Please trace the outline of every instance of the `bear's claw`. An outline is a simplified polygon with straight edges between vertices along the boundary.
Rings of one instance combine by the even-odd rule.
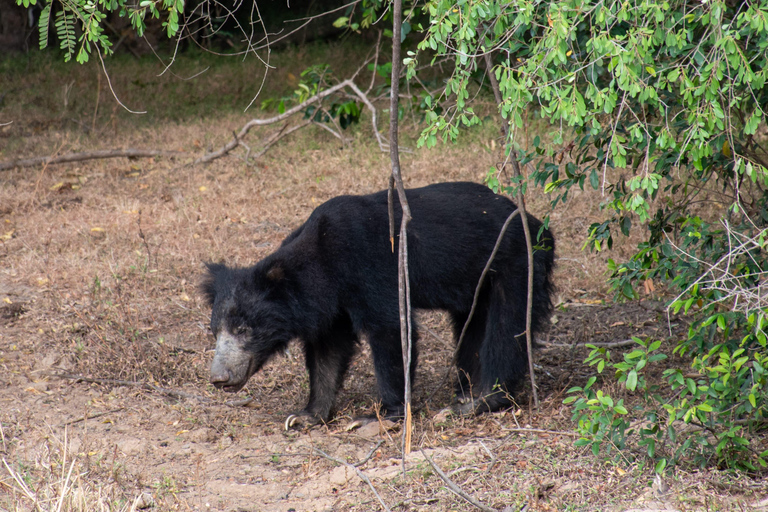
[[[287,431],[293,428],[312,427],[324,422],[310,413],[301,412],[299,413],[290,414],[286,419],[284,425],[285,430]]]
[[[286,418],[285,423],[285,430],[287,431],[291,429],[297,422],[301,423],[301,422],[298,416],[294,414],[291,414]]]

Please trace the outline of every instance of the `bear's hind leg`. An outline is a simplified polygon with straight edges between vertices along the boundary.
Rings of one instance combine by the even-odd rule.
[[[297,414],[290,416],[286,423],[286,428],[302,425],[312,425],[329,420],[338,390],[342,386],[344,377],[356,350],[358,338],[349,319],[338,319],[328,332],[318,339],[304,344],[305,357],[310,379],[310,394],[308,403],[304,410]]]
[[[478,392],[481,385],[481,374],[480,351],[485,334],[486,324],[486,312],[481,308],[477,308],[472,320],[465,333],[456,357],[456,362],[458,374],[458,380],[456,390],[457,395],[460,400],[471,399],[474,393]],[[458,343],[468,315],[464,313],[451,313],[455,340]]]
[[[487,310],[485,335],[479,351],[481,371],[480,388],[477,393],[478,398],[460,407],[460,411],[465,414],[478,414],[495,411],[512,405],[512,394],[523,380],[527,370],[528,360],[525,332],[525,295],[519,296],[526,291],[524,287],[504,286],[504,281],[497,281],[492,287]]]
[[[395,329],[385,329],[370,333],[369,338],[373,359],[375,371],[383,412],[387,418],[398,419],[404,417],[404,409],[403,405],[405,384],[400,333],[399,327]],[[418,334],[414,328],[412,332],[412,346],[410,376],[413,384],[418,354],[417,346]]]

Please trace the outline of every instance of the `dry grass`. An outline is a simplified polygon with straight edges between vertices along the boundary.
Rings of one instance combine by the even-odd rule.
[[[222,395],[207,385],[207,368],[212,355],[207,326],[209,314],[196,290],[205,260],[247,265],[265,256],[320,203],[339,194],[366,193],[385,187],[389,170],[388,155],[380,153],[365,120],[350,132],[354,142],[344,148],[324,130],[309,128],[277,146],[251,168],[232,156],[205,167],[186,168],[168,159],[96,161],[77,165],[8,171],[0,175],[0,301],[3,326],[0,330],[0,378],[7,390],[0,399],[3,467],[0,471],[0,510],[130,510],[137,496],[149,492],[160,510],[372,510],[376,498],[354,477],[340,476],[333,464],[312,454],[312,445],[352,462],[362,459],[380,436],[345,431],[345,418],[375,410],[373,370],[365,350],[355,361],[340,398],[336,423],[307,433],[282,432],[282,419],[306,400],[307,382],[300,350],[293,348],[253,378],[245,392],[257,398],[248,408],[227,408]],[[581,353],[552,347],[538,353],[543,410],[531,412],[524,400],[517,411],[468,419],[434,415],[452,400],[449,386],[440,386],[452,351],[447,320],[438,313],[420,317],[425,332],[415,398],[426,407],[417,415],[414,438],[456,483],[485,503],[498,508],[528,504],[530,510],[622,510],[630,507],[723,510],[759,505],[755,482],[714,471],[678,470],[667,483],[671,491],[657,494],[652,488],[652,469],[639,462],[600,460],[572,446],[572,437],[554,432],[571,430],[570,411],[562,405],[564,389],[582,382],[589,371],[580,365]],[[82,121],[92,118],[93,77],[78,79],[65,108],[54,97],[42,103],[34,86],[22,96],[30,103],[5,104],[0,121],[15,121],[0,133],[0,159],[116,145],[197,151],[222,144],[248,117],[231,107],[248,103],[250,71],[223,67],[197,83],[153,88],[144,68],[130,62],[114,64],[126,92],[133,76],[147,84],[136,88],[158,96],[168,91],[178,112],[191,112],[202,93],[222,97],[219,114],[170,116],[168,106],[150,122],[126,119],[103,94],[94,130],[83,132]],[[550,341],[615,340],[665,329],[657,314],[638,307],[583,305],[606,297],[605,255],[590,255],[579,250],[587,226],[599,218],[599,195],[581,191],[550,215],[558,243],[557,302],[566,304],[549,334]],[[399,431],[382,434],[385,443],[363,468],[393,510],[472,510],[470,506],[448,492],[426,462],[414,455],[405,481],[397,473]],[[409,187],[445,180],[481,181],[497,156],[491,150],[496,131],[490,126],[474,130],[459,144],[403,154],[403,171]],[[60,371],[104,378],[136,380],[172,388],[213,401],[177,400],[136,388],[79,383],[53,377]],[[284,85],[311,56],[290,49],[274,61],[294,63],[280,67],[271,78]],[[20,87],[75,72],[44,60],[25,75]],[[548,211],[548,199],[533,191],[527,207],[539,217]],[[611,256],[618,260],[631,252],[633,240],[616,246]],[[339,48],[331,48],[328,59],[343,62]],[[414,140],[416,125],[406,125],[406,140]],[[517,430],[528,426],[553,433]]]
[[[3,467],[8,477],[2,482],[13,505],[7,509],[17,511],[26,510],[58,512],[62,511],[83,512],[99,511],[122,512],[132,509],[123,488],[113,482],[92,479],[92,474],[85,467],[82,455],[72,450],[65,428],[62,439],[58,437],[53,428],[48,433],[35,448],[30,461],[10,463],[3,458]]]

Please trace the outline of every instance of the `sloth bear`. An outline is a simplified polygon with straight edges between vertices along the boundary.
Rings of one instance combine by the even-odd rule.
[[[370,344],[381,403],[387,417],[403,416],[404,377],[398,306],[398,257],[389,240],[387,190],[369,195],[335,197],[316,208],[305,223],[289,235],[275,252],[247,269],[210,263],[202,289],[212,309],[210,326],[217,342],[210,373],[210,383],[227,392],[237,392],[273,355],[284,350],[293,338],[302,342],[310,382],[309,401],[304,410],[288,418],[287,427],[297,421],[308,425],[327,421],[360,337],[366,338]],[[476,286],[506,219],[517,205],[482,185],[466,182],[436,184],[406,191],[412,214],[408,235],[411,302],[413,308],[445,310],[450,314],[457,340],[472,306]],[[465,414],[477,414],[510,406],[511,394],[527,373],[527,353],[525,336],[527,293],[527,253],[522,223],[518,215],[510,224],[481,289],[477,306],[457,356],[460,392],[470,392],[473,398],[458,409]],[[527,216],[535,252],[532,324],[534,332],[541,330],[550,318],[555,239],[539,220]],[[418,334],[414,328],[411,376],[416,364]],[[395,223],[400,225],[401,209],[395,197]]]

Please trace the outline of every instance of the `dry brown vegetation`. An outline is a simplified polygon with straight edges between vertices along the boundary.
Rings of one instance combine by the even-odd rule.
[[[356,360],[338,401],[339,410],[332,424],[306,432],[283,431],[286,415],[303,406],[308,387],[301,355],[296,345],[253,378],[237,398],[254,397],[246,407],[227,406],[229,398],[206,383],[212,346],[207,327],[209,313],[196,289],[206,260],[248,265],[266,255],[321,202],[340,194],[366,193],[385,187],[389,171],[388,154],[381,153],[365,121],[351,130],[353,143],[344,148],[327,132],[310,126],[274,148],[253,167],[231,157],[193,168],[171,159],[118,160],[12,170],[0,174],[0,309],[1,425],[0,510],[133,510],[152,505],[157,510],[376,510],[380,504],[354,471],[321,457],[314,449],[359,465],[392,510],[473,510],[472,506],[450,493],[418,451],[408,457],[406,478],[399,471],[399,425],[377,425],[347,430],[348,418],[375,410],[373,369],[364,347]],[[591,370],[582,366],[585,341],[617,341],[633,336],[667,336],[668,326],[655,295],[635,304],[612,304],[605,281],[604,258],[580,251],[585,228],[599,216],[599,195],[582,192],[550,214],[558,246],[556,316],[536,359],[542,409],[531,411],[525,393],[517,410],[468,419],[439,412],[453,402],[449,387],[443,384],[452,350],[447,322],[440,313],[422,314],[422,358],[415,386],[415,442],[465,491],[492,508],[538,510],[766,510],[765,486],[742,475],[683,467],[654,486],[652,467],[610,455],[599,459],[573,445],[569,408],[561,405],[567,388],[582,384]],[[125,119],[101,83],[101,113],[92,110],[97,81],[92,69],[46,65],[31,74],[10,74],[21,82],[0,109],[0,122],[14,121],[0,130],[0,160],[114,146],[182,150],[198,154],[220,144],[257,111],[171,116],[170,111],[194,112],[195,93],[145,87],[145,94],[170,94],[177,105],[150,121]],[[418,128],[409,125],[405,142],[413,150],[401,156],[407,187],[448,180],[481,181],[496,158],[493,126],[477,129],[457,145],[417,151],[411,142]],[[220,95],[222,101],[244,106],[253,91],[220,71],[191,84],[176,81],[177,86]],[[33,84],[48,81],[53,67],[59,84],[77,84],[65,107]],[[149,80],[150,73],[130,63],[115,69],[117,85]],[[290,82],[305,63],[292,52],[270,80]],[[63,374],[145,383],[155,388],[78,381]],[[548,200],[535,190],[529,197],[529,210],[540,216],[548,211]],[[339,58],[339,49],[331,49],[329,59]],[[621,245],[611,256],[621,258]]]

